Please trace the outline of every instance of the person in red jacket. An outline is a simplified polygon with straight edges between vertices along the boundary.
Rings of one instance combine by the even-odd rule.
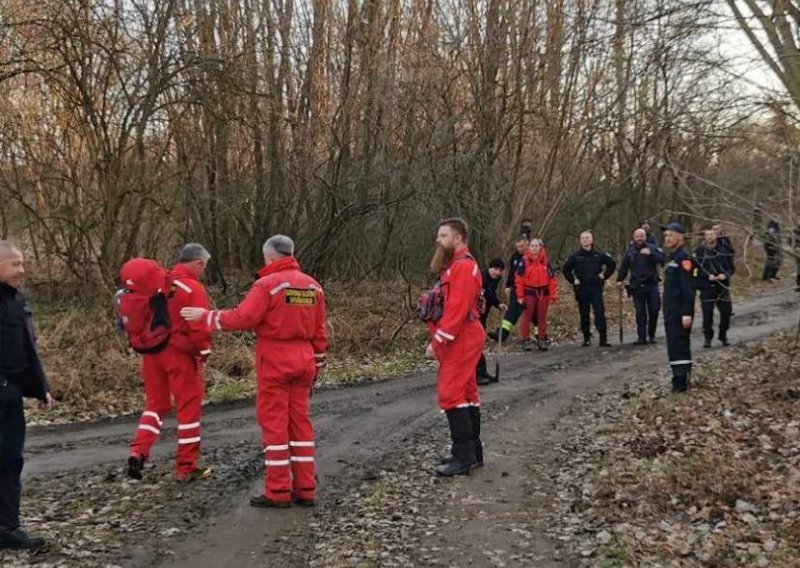
[[[188,321],[202,321],[210,328],[223,331],[252,330],[257,333],[256,360],[257,382],[257,417],[261,426],[266,468],[264,493],[251,499],[250,504],[255,507],[289,507],[292,499],[303,506],[313,506],[316,492],[315,446],[313,426],[309,417],[309,402],[312,386],[324,364],[327,350],[327,337],[324,293],[319,283],[301,271],[294,254],[294,243],[288,236],[276,235],[266,241],[263,248],[265,265],[258,273],[259,277],[245,298],[236,308],[211,312],[196,308],[184,308],[180,314]]]
[[[482,288],[481,270],[468,250],[467,225],[462,219],[453,218],[440,221],[437,237],[437,250],[430,269],[439,275],[439,285],[443,299],[443,312],[439,320],[427,322],[432,338],[427,350],[427,356],[439,360],[437,384],[439,406],[447,415],[452,441],[451,456],[436,468],[438,475],[449,476],[466,474],[474,467],[483,463],[482,446],[480,439],[480,405],[476,376],[476,366],[482,353],[486,334],[481,323],[478,303]]]
[[[208,295],[200,280],[206,269],[211,254],[201,245],[191,242],[181,249],[177,263],[166,277],[164,286],[168,286],[168,310],[170,318],[170,337],[168,345],[160,352],[143,354],[141,372],[145,390],[145,408],[130,447],[128,462],[128,476],[135,479],[141,479],[144,464],[149,458],[151,448],[160,434],[164,418],[170,411],[172,397],[176,407],[178,445],[176,459],[176,480],[183,482],[206,477],[212,472],[198,465],[201,439],[201,411],[204,394],[203,367],[211,352],[211,333],[204,324],[186,322],[180,316],[180,309],[190,306],[209,309]]]
[[[521,332],[523,339],[523,350],[531,351],[530,333],[532,317],[536,319],[538,335],[537,342],[539,350],[546,351],[549,347],[549,340],[547,334],[547,314],[549,306],[557,300],[558,294],[558,288],[554,270],[548,259],[543,243],[540,239],[533,239],[530,243],[529,249],[524,256],[515,277],[515,288],[516,296],[520,305],[524,306],[524,316],[521,323]]]

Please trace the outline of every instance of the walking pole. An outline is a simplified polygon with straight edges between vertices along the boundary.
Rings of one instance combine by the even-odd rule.
[[[618,288],[619,298],[619,340],[620,344],[623,344],[623,292],[621,287]]]

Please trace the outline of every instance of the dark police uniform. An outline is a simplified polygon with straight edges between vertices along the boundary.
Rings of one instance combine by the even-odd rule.
[[[646,343],[649,337],[650,342],[654,342],[657,325],[658,314],[661,307],[661,301],[658,286],[659,279],[658,266],[664,264],[665,255],[661,249],[654,244],[646,242],[640,247],[632,243],[623,257],[617,277],[618,282],[624,281],[630,270],[630,278],[628,289],[635,305],[638,343]],[[645,248],[650,251],[650,255],[640,254]]]
[[[524,257],[515,250],[507,264],[508,271],[505,283],[505,288],[511,290],[508,301],[508,308],[501,323],[501,328],[494,332],[487,334],[491,339],[496,341],[501,334],[504,341],[510,336],[511,331],[516,324],[519,318],[523,314],[523,309],[518,302],[514,290],[515,285],[514,280],[517,273],[523,264],[522,259]]]
[[[23,466],[23,450],[25,438],[25,420],[23,408],[23,397],[30,397],[45,401],[49,388],[36,349],[30,311],[16,289],[0,282],[0,533],[10,533],[19,528],[19,511],[21,487],[21,473]]]
[[[492,278],[487,267],[482,274],[482,282],[485,305],[485,309],[479,318],[485,330],[491,308],[499,308],[502,303],[497,294],[497,288],[501,278],[496,279]],[[481,352],[481,357],[477,366],[477,376],[480,385],[482,379],[493,378],[488,375],[487,366],[485,355]]]
[[[714,334],[713,323],[714,317],[713,313],[715,305],[720,314],[719,339],[724,344],[728,345],[727,334],[730,324],[732,309],[732,304],[730,292],[730,280],[735,271],[731,255],[728,254],[728,244],[718,241],[713,248],[705,244],[699,246],[695,251],[695,260],[697,264],[697,277],[694,282],[700,294],[701,306],[703,318],[703,331],[705,339],[704,347],[710,347]],[[721,282],[709,281],[709,276],[717,276],[723,273],[727,278]]]
[[[692,361],[690,340],[691,334],[691,329],[684,329],[682,322],[682,316],[694,316],[694,290],[692,286],[692,281],[695,271],[695,262],[687,251],[682,247],[668,255],[664,275],[663,303],[664,307],[664,320],[667,343],[667,350],[672,372],[672,390],[678,392],[682,392],[688,390]]]
[[[576,278],[581,282],[575,289],[576,298],[579,305],[580,325],[584,340],[587,345],[590,337],[590,309],[594,310],[595,325],[600,337],[601,346],[607,344],[607,328],[604,310],[603,289],[606,280],[613,275],[616,268],[616,262],[612,256],[593,247],[587,251],[581,248],[570,255],[563,268],[563,273],[566,279],[573,285]]]

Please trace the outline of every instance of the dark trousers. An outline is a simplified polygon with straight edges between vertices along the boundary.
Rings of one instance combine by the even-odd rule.
[[[661,306],[661,300],[657,283],[652,283],[646,284],[632,293],[636,316],[637,333],[639,341],[644,341],[648,338],[653,339],[656,333],[658,316]]]
[[[665,312],[664,316],[667,345],[667,351],[673,377],[673,387],[676,383],[676,378],[678,384],[685,384],[688,380],[688,376],[692,367],[691,344],[691,329],[684,329],[680,314],[671,316]]]
[[[576,293],[576,298],[579,306],[580,320],[580,327],[584,337],[587,338],[590,336],[590,310],[594,311],[594,318],[595,328],[602,337],[606,336],[607,327],[604,308],[603,291],[602,287],[588,287],[580,286]]]
[[[23,451],[26,429],[22,397],[20,389],[12,384],[6,384],[5,379],[0,379],[0,530],[12,531],[19,527],[19,513],[21,489],[21,474],[23,466]]]
[[[714,308],[716,307],[720,315],[719,334],[719,338],[723,339],[727,337],[727,330],[729,329],[732,310],[731,298],[729,289],[721,286],[715,286],[705,287],[700,289],[700,295],[703,320],[703,329],[705,337],[713,337],[714,331]]]

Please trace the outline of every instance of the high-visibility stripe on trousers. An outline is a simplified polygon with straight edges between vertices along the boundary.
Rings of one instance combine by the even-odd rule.
[[[174,398],[178,425],[177,436],[176,474],[182,475],[196,469],[200,453],[201,437],[201,410],[204,393],[204,383],[196,360],[193,356],[172,347],[168,347],[161,352],[144,355],[142,359],[141,374],[144,383],[146,403],[130,448],[131,453],[141,455],[145,460],[149,459],[152,446],[158,438],[163,427],[163,419],[171,411],[171,399]]]
[[[316,491],[314,431],[309,415],[310,392],[316,371],[314,360],[309,345],[307,356],[304,348],[299,352],[293,353],[287,348],[271,353],[269,358],[265,358],[258,370],[257,413],[262,430],[262,442],[264,449],[266,471],[265,475],[264,496],[275,501],[288,501],[293,497],[306,500],[314,500]]]

